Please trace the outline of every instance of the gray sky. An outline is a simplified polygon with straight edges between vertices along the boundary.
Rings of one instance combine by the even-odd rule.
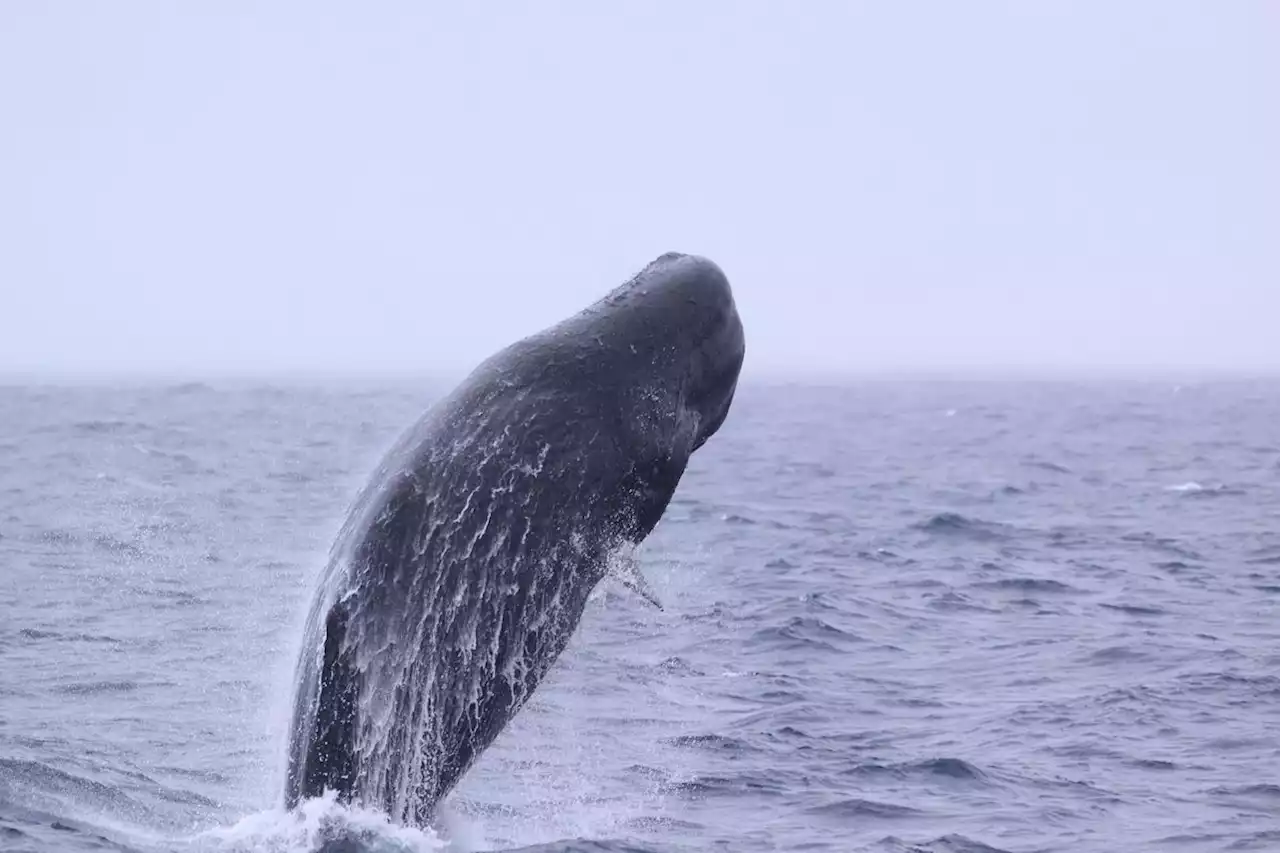
[[[988,368],[1280,368],[1280,4],[1269,2],[711,2],[443,4],[409,3],[80,3],[13,0],[0,6],[0,373],[457,373],[507,343],[576,311],[667,249],[708,255],[728,272],[748,331],[748,372],[867,372]]]

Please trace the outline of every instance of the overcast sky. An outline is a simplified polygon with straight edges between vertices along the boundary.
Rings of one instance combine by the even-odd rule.
[[[667,249],[708,255],[730,275],[747,331],[749,372],[1016,369],[1280,368],[1280,4],[1269,2],[685,2],[473,3],[13,2],[0,3],[0,374],[457,373],[509,342],[575,312]]]

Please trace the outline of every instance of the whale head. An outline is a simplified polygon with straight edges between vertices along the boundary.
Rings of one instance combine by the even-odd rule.
[[[593,376],[607,376],[617,391],[612,397],[622,409],[635,469],[631,518],[627,538],[637,542],[650,532],[665,509],[692,454],[719,430],[728,415],[745,355],[744,331],[727,277],[715,263],[703,257],[670,252],[655,259],[631,279],[567,324],[574,340],[590,342],[578,355],[590,364]]]
[[[534,407],[537,419],[524,422],[543,440],[568,446],[580,442],[586,434],[605,436],[620,458],[614,468],[627,467],[616,488],[606,489],[622,538],[639,543],[657,524],[680,480],[691,455],[722,427],[733,401],[745,353],[743,328],[727,277],[715,263],[701,256],[669,252],[653,260],[632,278],[574,316],[513,344],[480,366],[468,384],[478,394],[501,388],[526,401],[555,401],[554,405]],[[543,411],[557,411],[558,423],[541,420]],[[603,450],[596,444],[591,454],[598,459]]]
[[[627,303],[646,329],[656,332],[658,344],[652,348],[666,357],[655,359],[668,375],[680,378],[672,394],[682,429],[686,431],[690,453],[706,442],[723,424],[733,399],[745,354],[744,333],[727,277],[715,263],[703,257],[670,252],[654,260],[644,270],[613,295],[619,304]]]

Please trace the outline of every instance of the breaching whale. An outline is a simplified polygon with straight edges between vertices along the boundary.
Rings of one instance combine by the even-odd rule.
[[[718,430],[730,409],[744,355],[744,335],[728,281],[718,266],[705,258],[669,252],[581,313],[496,353],[432,408],[394,445],[355,502],[339,533],[309,611],[297,674],[285,796],[288,807],[333,789],[341,800],[383,810],[397,821],[420,825],[524,703],[569,641],[593,589],[607,574],[613,554],[644,539],[660,520],[693,452]],[[624,579],[649,597],[637,574]]]

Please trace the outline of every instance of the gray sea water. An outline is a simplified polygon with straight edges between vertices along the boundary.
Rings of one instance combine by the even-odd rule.
[[[989,851],[1280,850],[1280,382],[868,383],[836,387],[745,384],[723,431],[696,455],[666,517],[639,556],[666,609],[659,611],[606,581],[554,673],[452,796],[439,828],[418,832],[321,800],[290,816],[280,809],[286,716],[303,609],[345,509],[388,445],[442,389],[403,384],[12,387],[0,389],[0,849],[39,851],[306,851],[337,841],[364,850],[694,851]]]

